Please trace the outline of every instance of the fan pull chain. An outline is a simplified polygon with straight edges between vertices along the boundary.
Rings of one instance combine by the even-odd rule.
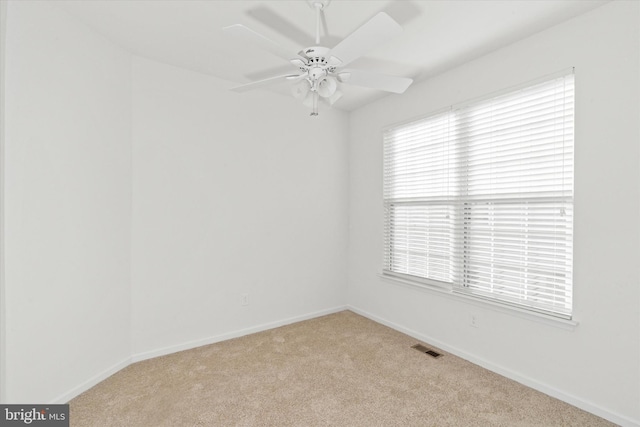
[[[310,116],[318,116],[318,94],[319,93],[315,92],[313,94],[313,109],[311,113],[310,112]]]

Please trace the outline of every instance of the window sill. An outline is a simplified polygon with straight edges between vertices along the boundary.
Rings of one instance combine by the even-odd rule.
[[[455,292],[453,290],[427,284],[381,273],[378,273],[378,277],[385,281],[395,284],[403,285],[423,290],[456,300],[475,305],[488,309],[552,326],[567,330],[573,331],[579,323],[574,320],[564,319],[548,315],[497,303],[480,298]]]

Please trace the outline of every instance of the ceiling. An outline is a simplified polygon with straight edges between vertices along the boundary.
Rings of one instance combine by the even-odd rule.
[[[229,87],[259,79],[290,72],[293,68],[282,59],[231,37],[221,31],[222,27],[238,23],[243,24],[289,49],[293,57],[301,48],[315,45],[315,13],[305,0],[271,1],[152,0],[142,1],[65,0],[54,3],[131,53],[187,69],[215,76],[230,82]],[[401,35],[350,64],[350,68],[367,68],[380,73],[409,77],[420,80],[437,74],[602,5],[608,0],[565,0],[435,1],[397,0],[393,1],[333,0],[325,10],[328,33],[321,38],[321,45],[332,47],[380,11],[386,12],[405,28]],[[333,107],[349,111],[389,94],[369,89],[343,85],[344,96]],[[286,82],[269,90],[287,94]]]

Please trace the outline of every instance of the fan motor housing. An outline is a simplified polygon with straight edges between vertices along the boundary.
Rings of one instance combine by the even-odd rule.
[[[319,46],[311,46],[313,47],[308,47],[302,50],[302,54],[306,57],[308,58],[321,57],[325,57],[327,53],[329,53],[330,49],[325,47]]]
[[[300,67],[301,71],[307,72],[310,79],[315,80],[336,71],[336,66],[329,63],[326,55],[330,53],[330,49],[322,46],[313,46],[304,49],[299,53],[304,59],[304,66]]]

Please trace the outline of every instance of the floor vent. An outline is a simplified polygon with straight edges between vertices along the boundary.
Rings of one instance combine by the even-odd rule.
[[[442,356],[443,355],[439,353],[424,346],[420,344],[416,344],[411,347],[412,348],[429,355],[435,358]]]

